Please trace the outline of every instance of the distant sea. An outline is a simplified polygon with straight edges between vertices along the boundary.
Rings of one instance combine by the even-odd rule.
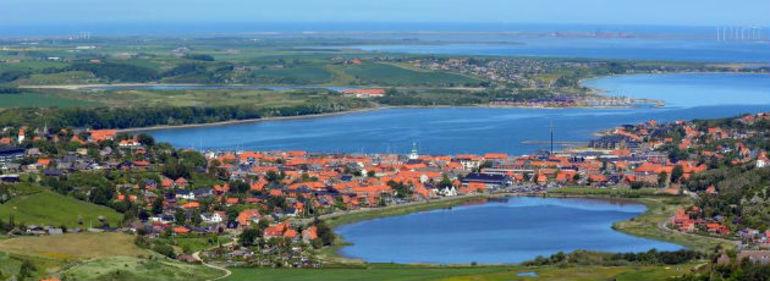
[[[115,23],[69,24],[65,23],[30,25],[11,25],[0,23],[0,36],[4,37],[13,36],[62,36],[88,32],[95,36],[156,35],[192,35],[196,36],[217,35],[228,35],[266,33],[327,33],[331,32],[336,33],[344,32],[353,33],[397,33],[456,32],[472,33],[487,32],[511,32],[536,33],[569,32],[624,33],[633,33],[647,36],[654,35],[664,35],[678,37],[688,37],[711,38],[715,31],[715,27],[681,26],[612,25],[547,24],[499,23],[330,23],[307,22],[303,23],[144,23]]]

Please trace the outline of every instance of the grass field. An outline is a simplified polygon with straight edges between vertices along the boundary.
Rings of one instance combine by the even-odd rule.
[[[203,236],[199,237],[189,236],[178,236],[166,238],[159,238],[160,240],[165,242],[178,248],[186,253],[193,253],[197,251],[201,251],[207,249],[209,249],[216,246],[220,244],[225,244],[232,241],[232,238],[225,236],[217,236],[213,235],[211,236]],[[213,243],[209,244],[210,238]]]
[[[675,276],[679,276],[689,271],[696,264],[688,264],[677,266],[623,266],[611,267],[591,266],[569,267],[564,268],[547,266],[543,267],[506,266],[474,267],[437,267],[397,265],[372,264],[362,268],[332,269],[280,269],[238,268],[232,269],[233,274],[224,281],[261,281],[265,280],[278,281],[338,281],[367,280],[390,281],[511,281],[516,280],[563,281],[592,281],[599,280],[640,281],[663,280]],[[519,276],[519,274],[533,272],[537,276]]]
[[[86,261],[86,262],[72,266],[65,270],[61,275],[69,280],[90,281],[200,281],[213,279],[222,276],[223,272],[198,265],[192,265],[180,263],[172,260],[161,259],[163,258],[149,260],[130,257],[110,257]]]
[[[99,81],[93,74],[89,72],[79,71],[69,71],[65,72],[49,74],[33,74],[28,78],[22,80],[17,83],[28,85],[50,85],[73,84],[88,82],[95,83]]]
[[[119,233],[79,233],[75,234],[68,234],[53,236],[29,237],[21,237],[4,240],[0,240],[0,251],[20,255],[41,257],[65,261],[68,260],[77,260],[118,256],[127,256],[131,257],[144,256],[150,256],[152,253],[138,247],[133,242],[134,237],[130,235]]]
[[[461,75],[443,72],[417,71],[404,68],[390,64],[378,63],[365,63],[360,65],[352,65],[345,68],[345,72],[359,81],[359,83],[387,86],[403,86],[407,85],[438,86],[463,85],[467,83],[477,83],[481,81]]]
[[[305,65],[301,66],[279,69],[273,69],[257,70],[249,74],[258,82],[276,84],[304,84],[308,85],[330,83],[334,77],[333,73],[326,70],[323,65]]]
[[[10,276],[17,273],[21,267],[22,261],[12,258],[9,254],[0,252],[0,280],[4,280],[8,276]]]
[[[324,91],[302,90],[292,91],[248,90],[157,90],[140,90],[81,91],[47,90],[41,93],[18,95],[8,95],[20,99],[17,101],[0,99],[0,107],[16,107],[45,106],[43,105],[64,107],[98,105],[104,105],[112,107],[137,106],[232,106],[250,105],[264,107],[280,107],[298,105],[310,103],[314,99],[326,99],[330,101],[344,100],[341,96],[331,95]]]
[[[58,107],[62,108],[69,107],[86,106],[94,104],[88,101],[73,99],[54,94],[32,93],[22,93],[20,94],[14,94],[0,95],[0,108],[34,107]]]
[[[330,281],[356,281],[360,280],[399,281],[433,280],[461,275],[475,275],[493,273],[507,270],[499,267],[475,267],[477,268],[465,267],[454,268],[446,267],[428,267],[397,265],[371,265],[365,268],[344,268],[336,269],[332,268],[318,269],[280,269],[258,268],[235,268],[230,270],[234,273],[224,280],[229,281]]]
[[[122,281],[137,281],[141,280],[158,281],[166,280],[175,281],[202,281],[222,276],[223,272],[202,266],[183,264],[138,247],[133,242],[134,236],[120,233],[80,233],[55,236],[29,237],[23,237],[0,240],[0,271],[8,273],[4,276],[9,276],[17,272],[22,260],[32,261],[38,269],[37,277],[59,276],[66,275],[67,280]]]
[[[119,224],[122,220],[123,215],[107,207],[97,205],[66,196],[41,188],[31,187],[36,189],[36,191],[15,197],[5,203],[0,205],[0,217],[6,222],[12,215],[16,223],[59,226],[64,225],[70,227],[88,227],[90,223],[98,227],[98,217],[104,217],[113,226]],[[78,225],[78,222],[81,217],[84,225]]]

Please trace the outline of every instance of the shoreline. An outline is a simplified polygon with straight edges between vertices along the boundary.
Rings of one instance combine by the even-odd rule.
[[[673,232],[677,237],[666,236],[672,234],[658,227],[664,220],[655,222],[655,233],[643,233],[627,225],[652,216],[661,203],[658,200],[669,196],[664,194],[649,194],[636,197],[631,194],[614,194],[610,193],[600,194],[555,193],[549,192],[545,193],[502,193],[476,194],[460,197],[446,197],[438,200],[425,202],[415,202],[402,205],[390,206],[379,209],[369,209],[333,214],[329,218],[319,217],[327,222],[337,236],[334,244],[328,248],[322,250],[322,259],[332,263],[360,264],[369,262],[359,258],[346,256],[341,253],[342,248],[353,245],[335,231],[340,227],[364,221],[411,214],[428,211],[451,208],[473,202],[473,200],[484,200],[517,197],[568,198],[590,199],[641,205],[645,206],[645,211],[627,220],[613,222],[611,229],[627,235],[674,244],[684,248],[705,251],[710,249],[698,246],[686,238],[715,243],[710,237],[704,237],[688,234]],[[483,264],[483,266],[517,265],[521,263],[500,263],[498,264]],[[438,265],[436,264],[414,264],[407,263],[403,265]],[[685,198],[680,196],[670,196],[671,198]]]
[[[383,109],[388,109],[384,107],[375,107],[371,108],[365,108],[343,111],[323,113],[291,116],[279,116],[273,117],[255,118],[236,120],[221,121],[208,123],[201,123],[177,125],[163,125],[147,127],[140,127],[121,129],[115,130],[119,133],[144,132],[173,129],[195,128],[202,127],[207,127],[233,125],[248,123],[255,123],[265,121],[281,121],[290,120],[311,119],[329,117],[350,114],[359,113],[382,110]]]
[[[350,114],[370,112],[393,109],[436,109],[459,108],[478,108],[501,109],[520,109],[543,110],[580,109],[594,110],[613,109],[630,109],[634,106],[582,106],[560,107],[544,107],[522,106],[506,106],[484,105],[435,105],[431,106],[409,105],[403,106],[381,106],[334,112],[313,114],[290,116],[282,116],[246,119],[222,121],[207,123],[202,123],[175,125],[162,125],[146,127],[139,127],[120,129],[115,129],[119,133],[146,132],[162,130],[209,127],[254,123],[266,121],[281,121],[322,118],[338,116]]]
[[[609,109],[631,109],[640,105],[636,103],[625,105],[581,105],[557,107],[543,106],[504,105],[484,104],[458,105],[409,105],[397,106],[379,105],[374,107],[324,113],[290,116],[280,116],[230,120],[207,123],[200,123],[173,125],[161,125],[145,127],[136,127],[120,129],[115,129],[120,133],[145,132],[172,129],[197,128],[232,125],[270,121],[295,120],[330,117],[348,114],[400,108],[412,109],[416,108],[423,109],[448,108],[482,108],[505,109],[526,109],[539,110],[550,109],[554,110],[567,109],[594,109],[598,110]],[[280,87],[275,85],[224,84],[220,85],[212,85],[197,83],[118,83],[112,84],[96,83],[94,84],[35,85],[20,85],[19,88],[24,89],[82,90],[116,87],[150,87],[155,86],[178,87],[203,87],[208,86],[241,87]],[[605,90],[591,87],[589,93],[600,97],[613,98],[613,96],[607,96]],[[620,75],[607,75],[580,79],[578,83],[579,87],[585,87],[584,82],[605,77],[612,77]],[[665,104],[657,100],[633,99],[649,103]],[[627,75],[637,75],[635,74],[623,74]],[[316,86],[305,86],[311,88]]]
[[[162,125],[146,127],[137,127],[121,129],[115,129],[119,133],[146,132],[162,130],[209,127],[261,122],[266,121],[281,121],[322,118],[338,116],[350,114],[370,112],[393,109],[436,109],[459,108],[476,108],[499,109],[519,109],[542,110],[552,110],[575,109],[598,110],[616,109],[621,110],[630,109],[636,107],[632,105],[622,106],[580,106],[558,107],[534,106],[514,106],[492,105],[433,105],[429,106],[413,105],[405,105],[401,106],[380,106],[342,111],[302,115],[288,116],[281,116],[222,121],[207,123],[200,123],[176,125]]]

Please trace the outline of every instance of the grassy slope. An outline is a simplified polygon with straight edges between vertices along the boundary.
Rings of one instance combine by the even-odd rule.
[[[24,237],[14,238],[0,241],[0,251],[22,255],[43,257],[60,260],[71,260],[100,258],[116,256],[129,256],[133,257],[142,256],[148,256],[152,253],[137,247],[133,242],[133,236],[120,233],[79,233],[77,234],[68,234],[56,236]]]
[[[122,214],[119,213],[109,208],[82,201],[47,190],[40,188],[36,188],[36,191],[24,195],[18,196],[5,203],[0,205],[0,218],[6,221],[11,215],[17,223],[58,226],[63,225],[70,227],[78,227],[78,219],[82,217],[84,224],[82,227],[88,227],[90,223],[97,224],[100,216],[104,217],[109,221],[110,225],[116,225],[122,221]]]
[[[37,277],[60,276],[64,273],[71,280],[88,280],[135,281],[142,280],[201,281],[223,276],[222,272],[201,266],[184,264],[164,258],[151,252],[137,247],[133,242],[133,236],[120,233],[81,233],[56,236],[30,237],[24,237],[0,240],[0,271],[15,274],[18,270],[22,260],[30,260],[35,264],[38,270]]]
[[[197,265],[183,264],[172,260],[160,259],[151,260],[128,257],[111,257],[87,261],[68,268],[63,274],[69,280],[97,281],[187,281],[208,280],[222,276],[224,272]]]

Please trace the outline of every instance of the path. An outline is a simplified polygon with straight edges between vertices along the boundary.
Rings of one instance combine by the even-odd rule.
[[[197,251],[192,254],[192,257],[196,260],[202,263],[200,264],[202,265],[216,270],[220,270],[226,273],[222,276],[212,279],[206,280],[209,281],[215,281],[224,279],[228,277],[232,274],[232,272],[226,268],[206,263],[200,257],[200,252],[202,251]],[[237,242],[233,241],[226,244],[221,245],[223,246],[227,246]],[[208,249],[206,250],[209,250],[215,248],[213,247]]]

